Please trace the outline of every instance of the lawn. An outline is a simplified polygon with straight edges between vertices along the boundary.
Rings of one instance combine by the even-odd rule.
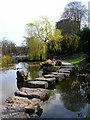
[[[78,57],[80,58],[70,59],[72,60],[68,60],[66,61],[75,65],[79,65],[80,67],[81,61],[82,63],[85,59],[85,57]]]

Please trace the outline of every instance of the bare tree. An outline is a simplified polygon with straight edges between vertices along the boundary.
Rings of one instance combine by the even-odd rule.
[[[76,22],[74,21],[78,21],[79,22],[79,26],[81,26],[81,21],[88,19],[87,18],[88,13],[87,15],[88,12],[85,5],[84,6],[81,2],[75,1],[76,2],[71,2],[67,4],[61,17],[61,19],[71,19],[69,20]]]
[[[9,40],[5,37],[3,38],[2,39],[2,43],[1,41],[2,49],[2,55],[11,54],[16,54],[17,52],[15,43]]]

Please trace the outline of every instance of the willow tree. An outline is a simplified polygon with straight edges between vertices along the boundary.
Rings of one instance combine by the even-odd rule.
[[[48,19],[49,18],[42,17],[41,16],[39,20],[32,23],[28,23],[27,25],[27,29],[26,32],[27,30],[27,35],[26,39],[27,45],[29,48],[29,53],[30,59],[40,59],[40,56],[42,56],[42,59],[45,60],[46,58],[47,47],[47,43],[50,39],[51,34],[52,35],[54,27]]]
[[[40,60],[41,50],[42,44],[37,37],[36,39],[33,37],[30,38],[26,38],[27,40],[27,46],[29,49],[28,48],[28,53],[30,60]]]
[[[62,40],[63,36],[61,35],[61,31],[60,30],[55,28],[52,35],[49,37],[52,39],[49,40],[47,46],[48,44],[48,54],[50,54],[51,56],[51,54],[55,56],[56,56],[60,55],[61,49],[61,42],[63,39]]]

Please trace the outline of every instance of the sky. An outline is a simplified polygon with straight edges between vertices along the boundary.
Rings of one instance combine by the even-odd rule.
[[[39,19],[37,18],[40,16],[45,16],[49,17],[51,21],[55,22],[59,21],[60,18],[62,13],[63,13],[65,6],[70,2],[75,1],[75,0],[0,0],[0,41],[3,37],[7,37],[7,39],[13,41],[16,45],[20,46],[22,43],[24,39],[23,36],[25,36],[26,24],[32,22]],[[88,4],[89,0],[77,0],[76,1],[80,1],[88,7]]]

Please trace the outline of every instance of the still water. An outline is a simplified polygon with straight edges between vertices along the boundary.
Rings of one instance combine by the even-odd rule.
[[[42,110],[39,116],[42,118],[85,118],[88,108],[88,102],[87,97],[85,93],[85,92],[80,85],[76,86],[77,87],[72,88],[72,83],[77,80],[78,80],[78,78],[76,74],[72,74],[67,80],[60,82],[56,83],[55,88],[54,90],[50,90],[50,96],[48,100],[44,102],[42,106]],[[24,70],[30,72],[31,78],[33,79],[39,77],[43,77],[43,71],[41,71],[39,70],[39,66],[35,66],[25,63],[20,63],[14,66],[18,69],[3,70],[0,74],[2,74],[2,104],[4,104],[6,99],[9,97],[14,95],[15,91],[25,85],[22,84],[17,82],[16,76],[17,78],[16,72],[19,70]],[[0,83],[1,85],[1,80]]]

